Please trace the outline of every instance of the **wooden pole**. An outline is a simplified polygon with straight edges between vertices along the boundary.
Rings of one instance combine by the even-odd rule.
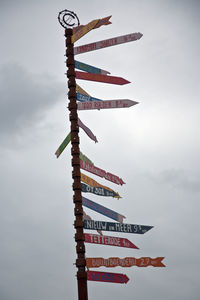
[[[68,108],[70,112],[69,116],[71,124],[71,143],[72,167],[73,189],[74,193],[73,197],[73,201],[75,205],[74,211],[75,219],[74,226],[76,230],[75,238],[76,244],[76,252],[77,254],[76,265],[78,269],[77,273],[78,293],[78,300],[88,300],[87,283],[87,278],[85,252],[84,238],[83,225],[83,209],[82,205],[81,184],[80,166],[80,162],[79,135],[78,116],[77,112],[76,93],[75,67],[74,56],[74,46],[71,40],[73,33],[73,29],[65,29],[66,45],[66,54],[67,58],[66,62],[67,68],[68,86],[69,90],[68,95],[69,103]]]

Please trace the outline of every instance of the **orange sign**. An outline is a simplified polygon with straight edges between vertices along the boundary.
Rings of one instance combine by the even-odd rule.
[[[71,39],[72,43],[76,42],[79,39],[93,29],[97,24],[98,22],[99,24],[100,19],[96,19],[98,20],[94,20],[89,23],[81,28],[74,34],[73,35]]]
[[[90,95],[76,83],[76,92],[82,94],[86,95],[90,97]]]
[[[89,186],[96,187],[101,187],[106,189],[117,194],[114,198],[118,198],[117,199],[121,198],[119,194],[113,190],[106,186],[100,184],[93,179],[88,176],[84,175],[86,174],[81,173],[81,181],[89,185]]]
[[[99,21],[95,26],[93,29],[95,29],[101,27],[102,25],[106,25],[113,24],[108,20],[112,17],[110,16],[100,19],[99,20]],[[80,29],[84,27],[84,25],[79,25],[81,26],[74,27],[73,30],[73,34],[74,34],[80,30]]]
[[[107,259],[105,259],[101,257],[97,257],[95,258],[86,258],[86,266],[89,268],[97,268],[102,266],[109,267],[117,267],[115,266],[128,267],[134,266],[141,267],[145,267],[149,266],[158,267],[165,267],[165,266],[161,261],[165,258],[163,257],[152,258],[148,257],[137,258],[133,257],[126,257],[121,259],[117,257],[111,257]]]

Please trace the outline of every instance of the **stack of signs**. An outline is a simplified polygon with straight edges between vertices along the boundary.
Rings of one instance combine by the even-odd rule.
[[[82,196],[82,205],[117,222],[94,221],[89,216],[84,213],[84,229],[89,230],[95,230],[101,234],[84,233],[86,243],[101,245],[130,248],[131,249],[140,249],[126,238],[102,234],[102,231],[108,231],[120,233],[139,234],[144,234],[154,226],[123,223],[125,216],[108,208],[86,198]],[[166,267],[161,261],[165,258],[160,256],[156,258],[144,257],[140,258],[130,257],[121,258],[117,257],[104,258],[100,257],[87,257],[86,262],[87,268],[98,268],[103,266],[108,268],[117,266],[126,267],[136,266],[141,267],[153,266],[154,267]],[[138,102],[127,99],[120,99],[104,100],[91,96],[77,84],[76,88],[78,105],[78,110],[83,110],[122,108],[127,108],[137,104]],[[107,75],[111,73],[103,69],[75,60],[75,68],[82,71],[76,71],[76,78],[82,80],[86,80],[104,83],[122,85],[130,83],[129,81],[123,78]],[[107,47],[138,40],[142,37],[142,33],[133,33],[116,37],[80,46],[74,47],[74,55],[96,50]],[[91,177],[81,173],[82,189],[82,193],[92,193],[98,196],[105,197],[121,198],[118,193],[110,188],[99,183]],[[80,159],[80,167],[84,170],[118,185],[123,185],[125,182],[120,177],[95,166],[85,155],[81,154]],[[94,271],[87,270],[87,279],[91,281],[96,281],[121,283],[126,283],[130,280],[125,274]],[[73,29],[72,42],[75,42],[88,32],[101,26],[111,24],[109,20],[111,16],[105,18],[92,21],[84,26],[79,26]],[[90,129],[83,124],[79,118],[79,125],[93,141],[97,142],[97,139]],[[71,137],[69,133],[66,139],[65,139],[56,152],[57,157],[60,155],[70,140]]]

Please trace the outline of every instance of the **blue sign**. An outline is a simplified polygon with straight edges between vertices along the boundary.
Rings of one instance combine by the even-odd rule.
[[[126,218],[122,215],[121,215],[118,213],[99,204],[88,199],[84,197],[82,197],[82,205],[95,211],[101,214],[119,222],[123,222],[123,218]]]
[[[86,95],[80,93],[76,93],[76,99],[81,102],[86,102],[97,101],[101,101],[103,100],[99,99]]]
[[[100,221],[88,220],[84,220],[84,229],[95,230],[108,231],[117,232],[128,233],[143,234],[149,230],[153,228],[153,226],[142,225],[132,224],[119,223],[115,223]]]

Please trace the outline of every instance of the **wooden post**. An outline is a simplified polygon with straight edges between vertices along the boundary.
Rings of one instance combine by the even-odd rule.
[[[74,50],[74,46],[71,40],[73,33],[73,29],[65,29],[66,45],[66,54],[67,58],[66,62],[67,68],[68,86],[69,90],[68,95],[69,103],[68,108],[70,112],[69,116],[71,124],[71,142],[72,146],[71,148],[72,162],[73,172],[72,170],[73,185],[73,189],[74,193],[73,197],[73,201],[75,205],[74,211],[75,219],[74,226],[76,230],[75,238],[76,244],[76,250],[77,254],[76,265],[78,269],[77,273],[78,293],[78,300],[88,300],[87,285],[87,278],[85,252],[84,238],[83,225],[83,210],[82,205],[81,184],[80,165],[80,161],[79,154],[80,156],[79,141],[79,132],[78,119],[76,97],[76,86],[75,73]]]

